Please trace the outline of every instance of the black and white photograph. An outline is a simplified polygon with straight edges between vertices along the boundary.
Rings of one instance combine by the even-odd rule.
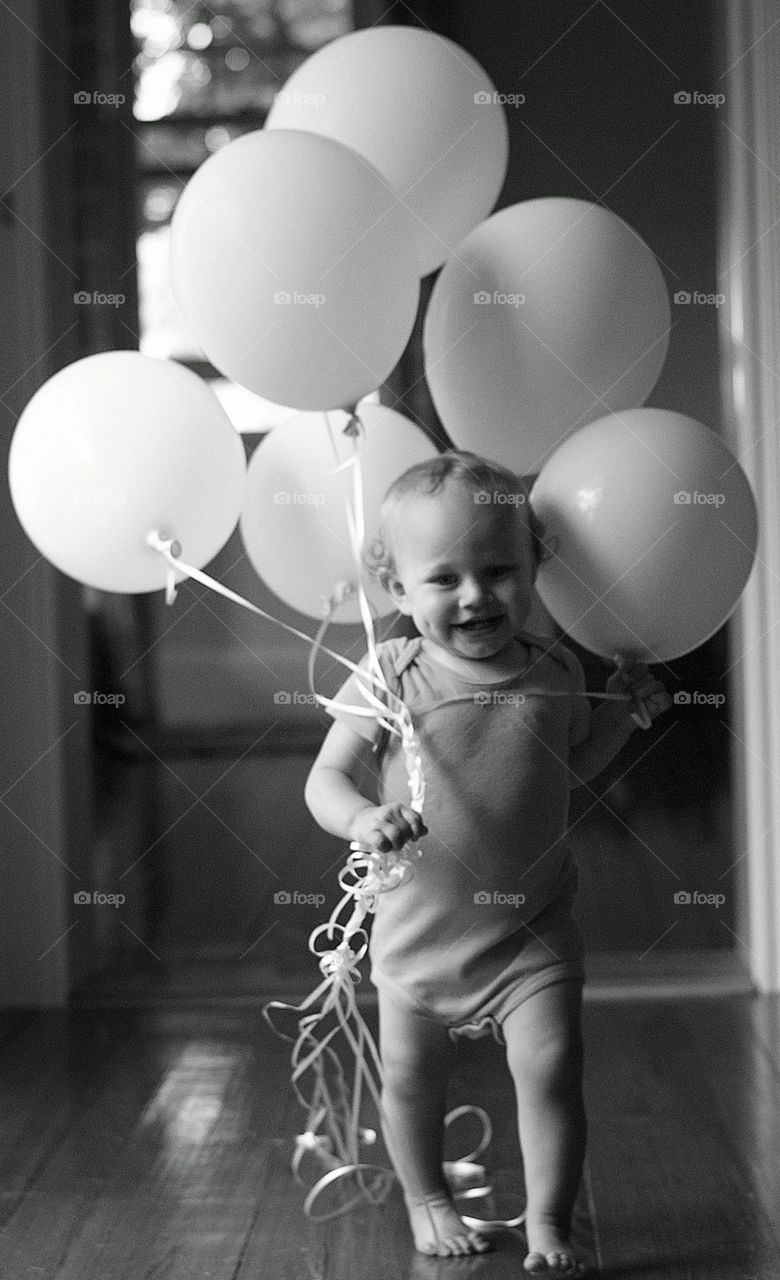
[[[0,222],[2,483],[0,510],[0,1279],[38,1280],[780,1280],[780,2],[757,0],[0,0]]]

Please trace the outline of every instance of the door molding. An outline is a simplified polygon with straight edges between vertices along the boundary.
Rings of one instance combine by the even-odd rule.
[[[780,630],[780,453],[777,446],[780,417],[780,36],[775,0],[756,0],[742,6],[718,0],[718,64],[713,88],[727,97],[720,111],[719,289],[727,298],[719,313],[726,438],[752,484],[759,512],[759,546],[751,577],[731,623],[732,657],[730,672],[734,838],[738,891],[736,943],[749,966],[754,985],[762,992],[780,992],[780,866]]]

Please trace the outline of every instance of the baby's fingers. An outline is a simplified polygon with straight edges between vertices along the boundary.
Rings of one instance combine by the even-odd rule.
[[[400,810],[404,820],[408,823],[410,834],[409,838],[414,839],[418,839],[427,833],[427,828],[421,816],[415,810],[405,806]]]

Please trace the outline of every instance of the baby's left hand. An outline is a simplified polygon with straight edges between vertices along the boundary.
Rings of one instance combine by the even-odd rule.
[[[650,723],[673,705],[673,700],[661,682],[650,674],[646,664],[636,659],[624,658],[616,659],[619,668],[610,676],[606,684],[606,691],[612,693],[626,693],[631,695],[632,718],[643,727],[649,727],[648,720],[641,717],[641,709],[635,705],[639,702],[644,703]]]

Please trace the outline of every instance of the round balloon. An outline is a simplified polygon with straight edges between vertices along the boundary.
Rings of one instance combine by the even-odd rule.
[[[536,584],[539,597],[560,628],[585,648],[608,659],[623,652],[646,662],[670,661],[700,646],[721,627],[733,610],[750,574],[757,541],[757,516],[752,490],[742,469],[721,439],[708,427],[685,415],[665,410],[640,408],[602,418],[575,432],[555,452],[544,466],[531,492],[531,505],[546,527],[545,539],[555,552],[539,569]]]
[[[201,569],[228,540],[239,518],[246,475],[244,444],[208,387],[196,374],[174,362],[147,357],[131,350],[95,354],[68,365],[48,380],[33,396],[17,423],[9,454],[9,484],[14,507],[25,532],[43,556],[63,572],[86,585],[106,591],[136,593],[164,588],[168,567],[162,556],[145,542],[151,530],[180,541],[182,558]]]
[[[324,615],[323,602],[340,582],[357,582],[346,516],[346,499],[353,500],[353,469],[334,470],[354,455],[352,440],[342,433],[348,417],[336,412],[314,421],[308,414],[284,422],[262,440],[250,460],[245,501],[240,524],[242,540],[251,563],[264,582],[282,600],[301,612],[321,619]],[[389,485],[408,468],[438,454],[434,445],[412,421],[383,405],[367,404],[359,410],[365,433],[359,442],[362,468],[366,546],[378,529],[380,503]],[[361,581],[377,617],[396,611],[391,598],[364,570]],[[352,623],[361,621],[358,601],[354,595],[339,606],[333,622]]]
[[[196,171],[178,201],[172,221],[171,252],[173,286],[182,312],[210,361],[228,377],[269,400],[298,409],[348,408],[383,382],[399,360],[415,322],[420,286],[409,219],[380,175],[360,157],[334,140],[301,131],[252,131],[221,148]]]
[[[665,360],[670,324],[669,300],[662,274],[652,251],[623,220],[600,206],[577,199],[543,197],[502,209],[474,230],[444,267],[433,289],[424,326],[425,372],[435,405],[447,431],[459,447],[486,454],[523,473],[538,470],[553,450],[573,429],[609,412],[641,404],[653,388]]]
[[[421,276],[439,267],[464,238],[493,208],[504,181],[508,158],[508,132],[503,108],[491,80],[473,57],[451,40],[427,30],[404,26],[376,26],[335,39],[305,60],[277,94],[265,127],[301,129],[330,137],[353,148],[381,172],[411,214]]]

